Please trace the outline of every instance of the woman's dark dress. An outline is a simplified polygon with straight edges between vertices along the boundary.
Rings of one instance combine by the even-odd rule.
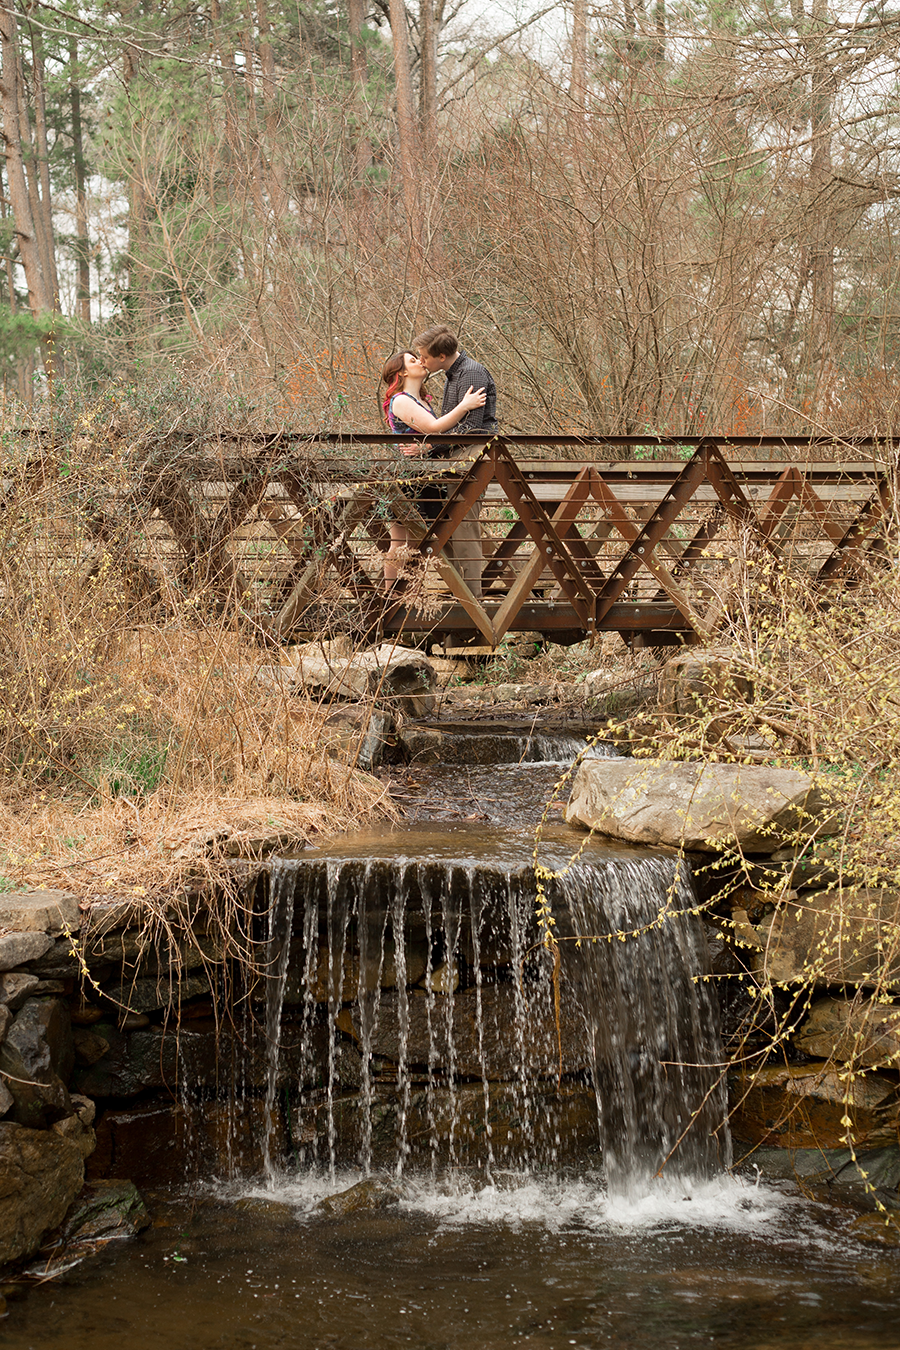
[[[403,494],[414,501],[419,512],[425,521],[430,524],[435,520],[445,499],[445,487],[437,482],[427,482],[420,485],[414,482],[407,482],[402,485]],[[394,394],[390,400],[387,412],[387,418],[391,431],[400,434],[421,435],[415,429],[404,422],[393,413],[393,403],[398,394]],[[427,411],[432,412],[428,405],[411,395],[407,395]],[[446,458],[446,453],[430,453],[427,458]]]

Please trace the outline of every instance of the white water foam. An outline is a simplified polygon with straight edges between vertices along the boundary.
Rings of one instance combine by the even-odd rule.
[[[597,1173],[576,1179],[541,1177],[517,1173],[498,1173],[490,1182],[463,1174],[442,1178],[408,1174],[400,1184],[399,1212],[427,1214],[444,1226],[538,1227],[554,1233],[568,1230],[597,1233],[612,1230],[628,1234],[690,1229],[713,1230],[772,1238],[782,1242],[797,1238],[806,1244],[815,1239],[821,1207],[812,1207],[790,1184],[757,1182],[729,1174],[687,1185],[682,1181],[657,1180],[641,1198],[608,1197],[603,1179]],[[317,1218],[319,1202],[365,1180],[362,1172],[349,1170],[330,1175],[324,1171],[280,1176],[273,1190],[261,1185],[216,1187],[220,1198],[254,1198],[291,1206],[301,1222]],[[818,1229],[823,1243],[833,1244],[835,1234]]]

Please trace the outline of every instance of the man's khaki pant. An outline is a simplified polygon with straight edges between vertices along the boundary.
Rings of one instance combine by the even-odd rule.
[[[456,569],[474,596],[482,597],[482,573],[484,562],[482,526],[479,518],[481,502],[480,498],[462,520],[444,550],[446,556]],[[463,448],[451,459],[450,463],[459,463],[465,470],[483,449],[482,445],[472,444]],[[449,479],[451,485],[455,479]]]

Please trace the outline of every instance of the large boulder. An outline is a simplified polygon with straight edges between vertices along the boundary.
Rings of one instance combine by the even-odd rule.
[[[867,1067],[900,1069],[900,1007],[869,1000],[861,1001],[826,997],[814,1003],[802,1028],[792,1037],[794,1045],[812,1057],[848,1061]]]
[[[900,988],[900,891],[889,888],[846,888],[802,894],[800,898],[786,902],[755,929],[760,948],[756,970],[771,982],[787,984],[795,982]]]
[[[833,801],[803,772],[752,765],[609,758],[584,760],[577,771],[565,817],[567,821],[628,842],[675,847],[710,852],[736,847],[747,853],[770,853],[800,831],[816,834],[835,833],[838,824]]]
[[[753,683],[746,671],[742,669],[734,653],[728,648],[699,649],[689,648],[666,661],[662,671],[659,689],[659,702],[662,710],[676,716],[702,716],[716,713],[733,705],[735,701],[746,702],[753,697]]]
[[[430,714],[435,706],[436,671],[423,652],[386,643],[374,649],[343,656],[321,651],[317,643],[293,650],[295,664],[290,668],[279,668],[280,682],[300,686],[320,696],[355,700],[373,697],[408,715],[416,717]]]
[[[12,1122],[0,1122],[0,1265],[31,1255],[37,1249],[44,1233],[60,1223],[83,1185],[84,1174],[83,1150],[78,1141],[68,1138],[53,1130],[33,1130]]]

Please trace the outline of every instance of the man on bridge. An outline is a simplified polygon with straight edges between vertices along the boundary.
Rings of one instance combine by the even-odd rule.
[[[496,385],[490,372],[460,349],[458,337],[444,324],[431,327],[414,339],[413,348],[428,371],[432,373],[442,371],[446,377],[442,403],[442,414],[457,406],[468,387],[485,390],[487,396],[484,406],[471,410],[455,428],[455,434],[498,433]],[[446,554],[474,596],[481,597],[482,591],[483,545],[477,502],[460,523],[445,549]],[[479,454],[482,446],[470,445],[456,450],[448,442],[433,447],[432,455],[436,458],[471,460]]]

